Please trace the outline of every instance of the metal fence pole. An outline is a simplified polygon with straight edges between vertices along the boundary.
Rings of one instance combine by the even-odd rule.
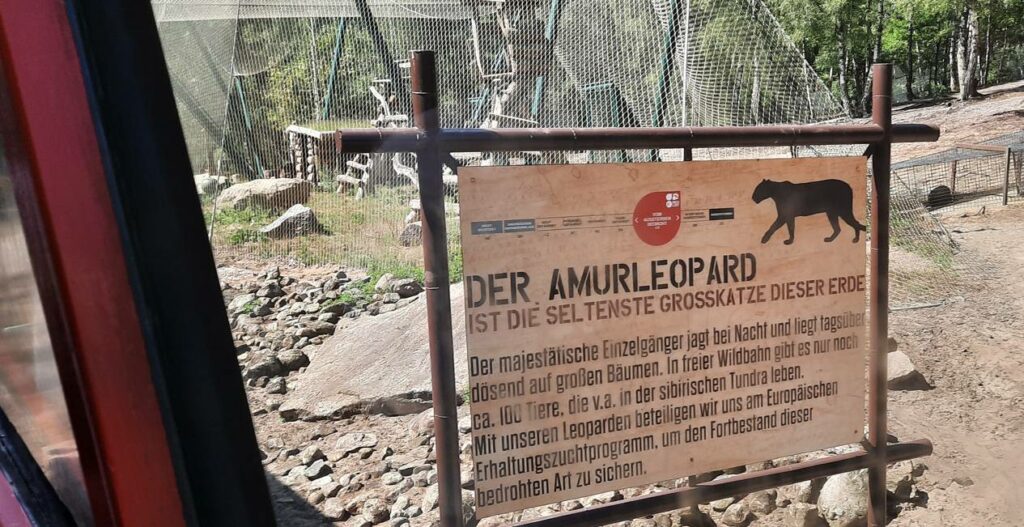
[[[872,105],[872,122],[885,130],[884,138],[874,145],[872,160],[873,188],[871,208],[870,346],[869,363],[870,381],[868,396],[868,427],[867,442],[874,459],[868,470],[869,482],[868,526],[873,527],[884,527],[886,520],[887,362],[888,318],[888,294],[890,202],[890,184],[892,64],[874,64],[873,68]]]
[[[1010,174],[1012,153],[1012,150],[1010,146],[1006,147],[1005,160],[1005,170],[1003,186],[1002,205],[1008,205],[1008,198],[1010,178]]]
[[[439,127],[437,78],[435,56],[432,51],[413,51],[411,67],[412,107],[415,124],[426,139],[417,152],[424,258],[424,280],[426,293],[434,418],[435,452],[437,461],[440,521],[444,527],[463,527],[461,491],[457,406],[449,283],[449,275],[441,157],[437,142]]]

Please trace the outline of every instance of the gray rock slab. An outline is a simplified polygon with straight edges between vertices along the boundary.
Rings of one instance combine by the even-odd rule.
[[[276,179],[259,179],[232,186],[224,190],[217,199],[218,208],[240,210],[248,208],[257,208],[277,210],[284,210],[298,203],[303,203],[308,200],[313,187],[311,182],[298,179],[278,178]]]
[[[375,316],[359,317],[327,339],[304,372],[295,377],[295,387],[280,408],[281,416],[287,420],[306,420],[333,419],[361,412],[401,415],[421,412],[430,406],[431,387],[427,324],[427,302],[421,301],[393,311]],[[465,337],[465,319],[463,287],[461,283],[450,287],[457,391],[462,391],[468,382]]]

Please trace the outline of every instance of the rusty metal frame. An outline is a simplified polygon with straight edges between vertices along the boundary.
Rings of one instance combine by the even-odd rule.
[[[850,144],[867,144],[872,166],[871,258],[869,384],[867,403],[867,431],[862,451],[740,475],[728,479],[625,500],[521,523],[520,527],[595,526],[676,509],[725,497],[864,468],[869,469],[869,526],[878,527],[885,525],[886,464],[932,454],[932,444],[926,440],[887,445],[887,372],[889,207],[891,143],[898,142],[930,142],[938,139],[939,131],[934,126],[891,123],[892,64],[874,64],[872,124],[741,127],[535,129],[443,129],[439,126],[437,72],[433,51],[413,51],[411,96],[416,129],[348,129],[335,132],[338,153],[415,152],[418,156],[425,280],[441,524],[446,527],[463,527],[453,343],[442,172],[443,160],[452,152],[543,150],[560,151],[683,148],[686,160],[692,159],[692,148]]]
[[[1011,163],[1013,152],[1012,146],[977,144],[957,144],[955,147],[959,149],[984,151],[1004,154],[1005,158],[1005,163],[1002,196],[1002,205],[1008,205],[1008,198],[1010,182]],[[952,182],[953,182],[952,190],[955,192],[956,161],[954,161]],[[1019,182],[1018,180],[1018,192],[1020,191]]]

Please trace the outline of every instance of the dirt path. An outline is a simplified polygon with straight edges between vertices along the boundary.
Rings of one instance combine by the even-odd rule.
[[[967,525],[1024,526],[1024,459],[1019,450],[1024,440],[1024,353],[1020,353],[1024,335],[1024,284],[1019,279],[1024,266],[1024,207],[1013,207],[984,215],[946,221],[948,229],[965,231],[954,236],[964,249],[985,258],[992,269],[984,290],[966,294],[963,300],[936,308],[894,313],[891,317],[891,333],[935,388],[927,391],[890,393],[890,431],[901,439],[930,438],[935,446],[935,455],[923,461],[929,467],[920,486],[930,493],[927,507],[905,511],[891,525]]]

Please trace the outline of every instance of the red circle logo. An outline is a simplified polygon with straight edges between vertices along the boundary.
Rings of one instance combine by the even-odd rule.
[[[650,193],[641,198],[634,209],[633,218],[634,231],[642,241],[650,245],[657,246],[664,245],[673,239],[679,230],[681,224],[680,191],[662,191]]]

